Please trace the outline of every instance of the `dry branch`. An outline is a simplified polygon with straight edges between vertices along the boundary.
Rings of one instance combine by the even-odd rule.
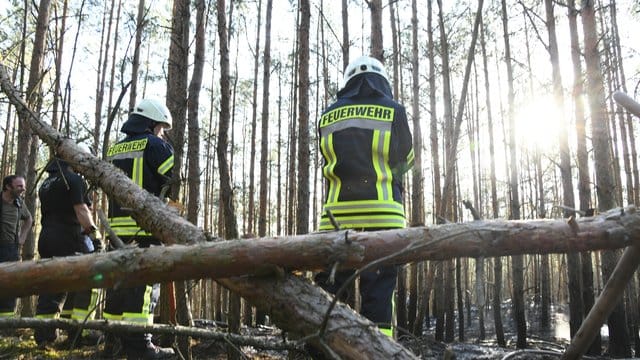
[[[147,333],[177,335],[183,335],[201,339],[207,339],[224,341],[228,341],[240,346],[251,346],[262,349],[285,350],[299,349],[303,346],[300,342],[283,340],[281,337],[269,336],[245,336],[227,333],[225,329],[215,330],[175,325],[157,324],[150,324],[144,325],[127,323],[119,321],[101,320],[96,320],[80,321],[60,318],[56,319],[16,318],[4,319],[0,319],[0,329],[9,328],[57,328],[66,330],[87,329],[115,332]]]
[[[340,305],[333,311],[329,325],[332,331],[327,333],[323,339],[313,338],[313,334],[317,331],[323,313],[328,307],[330,302],[327,294],[304,279],[288,275],[280,278],[224,279],[218,281],[260,307],[270,310],[273,319],[280,329],[299,337],[311,336],[310,342],[317,345],[326,344],[338,355],[345,359],[377,358],[384,359],[413,359],[417,358],[411,352],[377,330],[373,324],[360,316],[344,305]],[[70,163],[89,180],[100,187],[112,198],[131,210],[133,218],[137,220],[141,227],[152,232],[155,236],[167,244],[204,242],[208,237],[203,231],[177,215],[156,197],[141,189],[119,170],[110,164],[100,160],[91,154],[81,152],[73,141],[64,137],[39,119],[38,115],[30,110],[13,85],[8,75],[7,68],[0,63],[0,85],[12,104],[25,116],[20,119],[28,122],[33,131],[63,159]],[[62,276],[70,276],[71,272],[65,272]],[[7,271],[4,266],[0,271]],[[4,293],[5,286],[0,291]]]

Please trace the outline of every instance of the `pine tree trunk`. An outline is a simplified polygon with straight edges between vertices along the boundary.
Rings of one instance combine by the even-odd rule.
[[[260,62],[260,57],[259,53],[262,15],[261,16],[262,4],[262,0],[258,0],[258,16],[256,28],[256,39],[254,47],[255,51],[253,72],[253,85],[251,107],[252,107],[250,145],[249,170],[248,208],[247,210],[246,233],[253,237],[254,231],[255,195],[255,170],[256,148],[257,113],[257,106],[258,100],[257,96],[258,82],[258,74]],[[263,137],[262,142],[266,141]]]
[[[612,174],[611,164],[612,160],[610,149],[610,138],[606,113],[607,108],[605,101],[604,86],[598,49],[598,37],[596,27],[594,6],[592,0],[583,0],[581,13],[582,17],[584,38],[586,71],[587,77],[589,105],[592,122],[591,127],[597,191],[598,207],[600,211],[607,207],[615,206],[614,180]],[[622,304],[618,304],[609,317],[608,321],[610,337],[609,353],[612,355],[626,357],[630,356],[628,336],[625,320],[625,313]],[[614,251],[602,252],[603,272],[603,278],[608,279],[619,257]]]
[[[298,30],[298,38],[299,44],[297,55],[299,57],[298,70],[298,90],[299,94],[298,105],[298,179],[302,180],[298,182],[297,193],[296,222],[296,234],[306,234],[309,230],[309,197],[310,193],[309,186],[310,145],[309,126],[309,54],[310,50],[309,45],[310,15],[310,5],[309,0],[299,0],[300,14],[300,26]]]
[[[385,61],[384,56],[383,30],[382,21],[382,0],[371,0],[366,2],[370,10],[371,18],[371,56],[379,60],[384,64]]]
[[[145,8],[145,0],[139,0],[138,4],[135,37],[134,50],[131,65],[131,83],[129,101],[129,109],[132,109],[135,105],[137,101],[137,91],[140,60],[140,51],[142,43],[142,37],[144,30],[144,25],[146,24],[145,15],[147,11]]]

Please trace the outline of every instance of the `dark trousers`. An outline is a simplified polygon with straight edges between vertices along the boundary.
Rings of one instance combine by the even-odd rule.
[[[39,237],[38,249],[41,259],[56,257],[71,256],[82,253],[89,252],[83,248],[84,235],[82,235],[80,226],[76,224],[68,224],[50,221],[45,223]],[[69,293],[64,292],[52,294],[39,294],[36,312],[36,318],[50,319],[58,317],[63,310],[63,308],[70,309],[69,316],[74,309],[80,310],[81,313],[87,313],[94,310],[95,306],[95,298],[93,295],[96,290],[88,290],[74,293]],[[34,337],[37,343],[57,340],[57,329],[53,328],[37,328],[34,333]],[[79,315],[76,320],[84,320],[84,316]]]
[[[360,285],[361,307],[360,314],[375,323],[380,327],[387,328],[391,328],[392,316],[392,297],[396,286],[397,278],[397,266],[384,266],[373,270],[360,274]],[[336,273],[335,280],[333,284],[328,283],[329,272],[320,272],[315,277],[315,282],[324,289],[334,295],[344,283],[354,272],[352,269],[347,271],[340,271]],[[353,298],[353,294],[347,293],[339,300],[346,301]]]
[[[0,263],[5,262],[13,262],[19,260],[19,253],[18,244],[0,244]],[[15,315],[16,301],[16,297],[9,297],[7,298],[0,298],[0,318],[12,317]]]
[[[159,300],[160,288],[159,284],[144,285],[126,288],[108,289],[106,295],[106,302],[103,315],[106,319],[118,320],[136,323],[152,323],[154,310]],[[145,350],[151,343],[152,335],[139,333],[122,333],[120,337],[123,347],[128,352],[140,352]],[[137,238],[136,241],[139,247],[144,248],[154,245],[160,245],[159,241],[153,238]],[[126,237],[122,237],[123,242],[130,243],[133,239]]]

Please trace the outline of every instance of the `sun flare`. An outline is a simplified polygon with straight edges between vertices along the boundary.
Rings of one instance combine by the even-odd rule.
[[[558,106],[551,95],[544,95],[533,99],[527,103],[523,104],[515,114],[515,122],[518,146],[531,150],[538,150],[541,152],[553,152],[557,147],[561,121],[566,121],[564,113]]]

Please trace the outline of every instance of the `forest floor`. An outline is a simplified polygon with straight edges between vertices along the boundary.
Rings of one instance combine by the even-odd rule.
[[[508,304],[503,313],[505,336],[508,345],[504,348],[497,346],[491,316],[485,316],[486,340],[478,340],[479,330],[477,318],[471,310],[472,320],[465,330],[465,341],[446,344],[435,340],[433,335],[435,331],[431,325],[421,337],[401,337],[399,341],[422,359],[491,360],[558,359],[568,344],[569,329],[566,309],[560,308],[553,312],[552,324],[549,330],[541,331],[537,325],[536,311],[531,308],[527,315],[529,320],[528,335],[528,350],[516,350],[515,345],[516,339],[509,313]],[[105,359],[102,354],[104,345],[100,343],[71,350],[62,350],[62,345],[40,349],[34,342],[32,329],[21,329],[17,330],[2,330],[4,334],[0,338],[0,360],[9,359],[33,360],[40,359]],[[210,359],[219,360],[226,359],[225,344],[219,341],[201,340],[194,340],[193,351],[193,359]],[[276,360],[287,359],[287,353],[282,351],[262,350],[244,346],[242,350],[246,359]],[[258,328],[243,328],[243,335],[260,336],[270,335],[275,336],[280,335],[280,329],[262,326]],[[584,357],[584,359],[610,359],[606,355],[597,357]],[[606,340],[606,330],[603,334],[603,344]],[[295,358],[306,358],[302,355]],[[64,334],[59,340],[64,340]]]

